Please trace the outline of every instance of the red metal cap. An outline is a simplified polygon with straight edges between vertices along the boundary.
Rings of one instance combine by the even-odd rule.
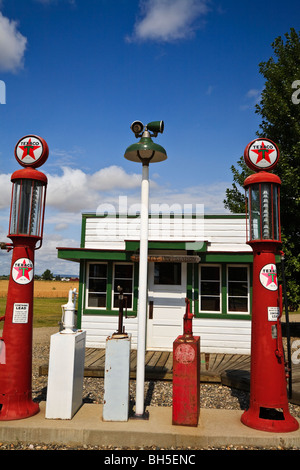
[[[245,179],[244,183],[244,187],[246,187],[253,184],[266,182],[267,183],[273,183],[281,185],[281,181],[279,177],[275,174],[264,171],[263,171],[256,173],[249,176]]]
[[[19,179],[28,179],[37,180],[47,185],[48,180],[45,174],[31,167],[26,167],[28,168],[21,169],[16,171],[12,174],[11,179],[12,182]]]

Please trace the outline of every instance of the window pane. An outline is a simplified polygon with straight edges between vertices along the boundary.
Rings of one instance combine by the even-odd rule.
[[[107,276],[107,265],[105,264],[90,264],[89,267],[89,277],[95,277],[106,278]]]
[[[162,285],[181,285],[181,263],[154,263],[154,284],[157,285],[161,284]]]
[[[106,294],[99,294],[89,293],[88,298],[88,307],[97,307],[95,308],[104,307],[105,309],[106,305]]]
[[[220,311],[220,298],[218,297],[201,297],[201,311]]]
[[[248,294],[248,288],[247,284],[238,282],[229,282],[228,289],[228,294],[231,296],[247,296]]]
[[[220,278],[220,270],[218,266],[202,266],[201,269],[201,280],[219,280]]]
[[[106,291],[106,279],[95,279],[91,278],[90,280],[89,278],[89,292],[99,292],[105,293]]]
[[[131,265],[125,265],[119,264],[121,265],[116,264],[115,267],[115,278],[132,278],[133,266]]]
[[[120,286],[123,290],[124,293],[132,293],[132,280],[123,280],[115,279],[114,284],[114,292],[118,292],[118,286]]]
[[[218,282],[201,282],[201,295],[219,295],[220,291],[220,283]]]
[[[87,286],[88,286],[87,299],[87,307],[94,308],[106,308],[106,300],[107,278],[107,264],[103,263],[90,263],[89,266],[89,276]]]
[[[229,297],[228,301],[229,305],[229,311],[233,311],[246,312],[248,311],[248,299],[246,298],[233,297]]]
[[[132,295],[124,295],[123,309],[125,309],[122,311],[125,311],[127,306],[127,309],[131,309],[132,307]],[[117,308],[119,307],[119,298],[118,294],[114,294],[114,307]],[[127,300],[127,305],[126,303]]]
[[[238,267],[228,267],[228,280],[231,281],[247,281],[247,267],[242,267],[236,266]]]
[[[118,285],[123,289],[123,293],[128,295],[124,295],[124,310],[126,307],[125,296],[127,300],[127,308],[132,310],[133,299],[132,301],[133,294],[132,296],[133,290],[133,264],[114,264],[114,280],[113,289],[114,293],[113,298],[113,308],[119,308],[119,298]]]

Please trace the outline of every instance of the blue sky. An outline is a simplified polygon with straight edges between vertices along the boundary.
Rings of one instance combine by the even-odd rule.
[[[150,202],[204,204],[205,213],[224,213],[223,201],[226,188],[232,184],[231,165],[235,165],[248,143],[254,139],[261,119],[253,111],[264,85],[264,79],[259,73],[259,63],[274,55],[271,45],[276,37],[282,36],[293,27],[299,31],[299,2],[292,0],[241,1],[232,0],[0,0],[0,77],[6,88],[5,104],[0,104],[0,241],[7,241],[10,194],[10,175],[19,167],[13,155],[15,145],[21,137],[31,133],[39,135],[47,141],[50,151],[48,160],[41,169],[49,178],[43,248],[37,252],[36,273],[42,273],[47,267],[55,273],[77,273],[77,264],[57,260],[56,246],[80,246],[81,212],[95,212],[102,203],[118,204],[119,195],[127,196],[129,205],[140,200],[140,166],[124,159],[125,147],[137,141],[129,126],[136,119],[146,124],[154,120],[164,120],[166,130],[154,140],[166,149],[169,158],[164,162],[150,166]],[[0,274],[9,272],[10,255],[0,251]]]

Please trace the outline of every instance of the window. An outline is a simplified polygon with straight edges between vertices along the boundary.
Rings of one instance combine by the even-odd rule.
[[[221,312],[221,270],[220,266],[212,265],[200,265],[200,290],[199,295],[200,311],[211,312]]]
[[[107,274],[107,263],[89,263],[88,266],[87,292],[87,308],[106,308],[106,304]]]
[[[245,313],[249,313],[249,283],[248,266],[227,266],[227,298],[228,302],[227,307],[228,313],[232,312]]]
[[[124,298],[126,299],[127,303],[124,304],[124,308],[133,309],[133,264],[129,264],[119,263],[121,264],[114,263],[114,272],[113,295],[113,308],[119,308],[119,298],[118,285],[123,289]]]
[[[181,285],[181,263],[167,263],[161,262],[163,263],[157,262],[159,263],[154,263],[154,285]]]

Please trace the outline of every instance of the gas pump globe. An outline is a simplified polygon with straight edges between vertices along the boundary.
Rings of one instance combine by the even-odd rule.
[[[297,420],[290,415],[288,407],[287,388],[284,353],[282,341],[281,320],[282,308],[281,289],[279,289],[276,265],[276,255],[280,253],[281,247],[280,206],[280,177],[268,172],[275,167],[279,158],[279,151],[276,145],[271,140],[259,138],[249,143],[243,154],[248,167],[257,172],[248,177],[243,183],[246,191],[247,231],[247,243],[253,248],[253,282],[252,305],[251,350],[250,403],[250,407],[242,414],[241,421],[247,426],[264,431],[275,432],[285,432],[297,430],[299,426]]]
[[[15,157],[23,168],[14,172],[11,177],[12,189],[9,229],[8,237],[12,240],[11,244],[0,244],[9,251],[12,250],[11,270],[10,274],[5,315],[0,318],[3,323],[3,334],[0,340],[0,421],[15,420],[29,417],[39,412],[39,405],[32,400],[32,392],[31,388],[32,374],[33,295],[34,285],[34,258],[35,250],[41,247],[42,243],[47,179],[46,175],[35,169],[47,160],[49,151],[46,142],[38,136],[26,136],[19,141],[15,148]]]

